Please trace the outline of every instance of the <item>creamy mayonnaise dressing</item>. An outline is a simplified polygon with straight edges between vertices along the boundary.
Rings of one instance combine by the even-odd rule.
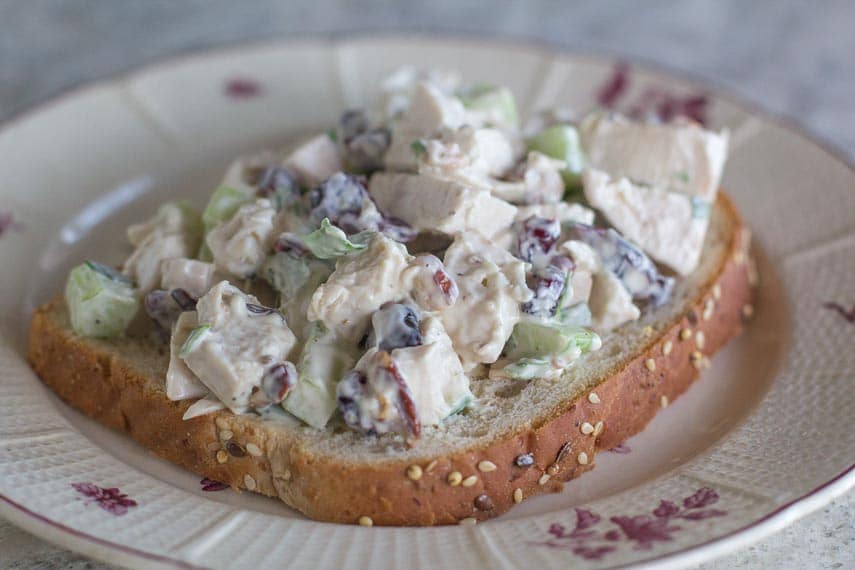
[[[190,418],[225,407],[236,413],[256,413],[265,418],[290,417],[320,429],[333,420],[370,435],[396,431],[417,438],[423,426],[436,425],[474,401],[469,384],[485,373],[521,381],[557,376],[583,354],[601,347],[599,336],[666,302],[675,279],[661,272],[651,259],[684,276],[697,266],[727,151],[728,137],[682,119],[669,124],[635,122],[616,115],[593,113],[576,124],[564,114],[545,115],[522,135],[512,95],[505,87],[461,85],[455,74],[404,68],[382,83],[378,104],[368,111],[348,110],[335,129],[319,134],[285,152],[264,152],[236,160],[201,217],[183,204],[165,204],[151,220],[127,229],[134,250],[122,270],[145,298],[146,310],[171,341],[165,392],[173,400],[197,399],[184,416]],[[94,284],[117,278],[102,266],[89,265]],[[267,308],[254,295],[271,300]]]

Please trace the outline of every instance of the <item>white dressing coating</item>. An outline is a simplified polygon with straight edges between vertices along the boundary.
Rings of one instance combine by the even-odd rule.
[[[583,176],[585,196],[590,204],[601,211],[613,226],[626,237],[634,242],[647,254],[683,275],[691,273],[698,265],[709,220],[705,211],[697,215],[690,196],[657,188],[637,186],[626,178],[612,179],[605,173],[594,170],[586,170]]]
[[[718,188],[728,143],[728,132],[714,133],[682,119],[669,124],[639,123],[600,113],[589,116],[577,129],[587,164],[583,177],[586,199],[602,216],[582,204],[563,202],[567,163],[529,148],[570,156],[553,145],[528,142],[520,131],[512,95],[506,88],[478,85],[458,90],[457,75],[405,68],[386,80],[368,127],[389,129],[391,140],[383,155],[384,169],[371,175],[368,201],[351,188],[330,198],[325,215],[357,244],[338,258],[320,260],[296,236],[274,256],[273,245],[284,230],[302,237],[317,229],[316,192],[274,201],[256,197],[260,176],[266,167],[285,168],[308,190],[346,168],[345,150],[324,132],[304,141],[288,152],[261,152],[233,162],[220,185],[238,190],[246,199],[229,219],[218,223],[243,198],[224,191],[212,207],[205,242],[211,263],[195,260],[202,237],[180,206],[163,207],[153,219],[129,228],[128,237],[137,248],[123,268],[144,294],[154,288],[183,289],[198,299],[197,312],[182,312],[173,328],[165,391],[170,399],[202,398],[185,413],[185,419],[227,407],[238,414],[252,410],[251,397],[273,366],[289,361],[297,366],[297,380],[280,405],[254,411],[266,418],[288,413],[315,428],[325,427],[338,408],[349,427],[379,434],[402,425],[416,434],[412,416],[394,421],[402,378],[422,425],[436,425],[471,399],[470,378],[486,370],[523,381],[556,375],[585,350],[599,349],[599,339],[575,346],[573,339],[553,336],[588,322],[588,307],[594,330],[607,331],[641,316],[631,294],[643,300],[646,288],[662,279],[652,264],[612,230],[572,227],[573,223],[602,226],[603,219],[653,258],[684,275],[696,268],[708,222],[704,215]],[[252,280],[263,277],[280,296],[282,314],[261,307],[256,298],[221,280],[236,280],[260,293],[268,286]],[[353,236],[363,226],[407,240],[399,221],[422,233],[417,257],[384,234]],[[444,252],[423,253],[429,233],[443,234],[454,241]],[[544,262],[537,270],[511,253],[518,234],[532,248],[521,254]],[[627,252],[642,260],[646,272],[614,264]],[[560,222],[560,235],[555,225],[514,225],[535,216]],[[558,117],[543,117],[538,131],[547,125],[575,126]],[[373,393],[353,368],[377,379]],[[346,419],[354,409],[379,425]],[[384,136],[378,136],[374,158],[383,152]],[[361,343],[371,338],[390,353]],[[445,237],[434,235],[436,248],[445,244]],[[566,289],[559,278],[571,271]]]
[[[613,177],[626,177],[633,181],[702,198],[712,203],[719,186],[727,154],[729,135],[727,129],[718,133],[706,130],[697,124],[682,118],[666,124],[635,122],[620,116],[596,113],[587,117],[580,125],[579,131],[583,146],[587,154],[589,167],[604,171]]]
[[[460,293],[456,303],[441,314],[441,319],[463,364],[464,370],[468,371],[481,363],[492,363],[498,358],[515,325],[520,319],[520,304],[530,299],[532,294],[526,285],[526,264],[505,250],[494,246],[477,234],[472,232],[458,235],[446,252],[444,262],[447,270],[457,282]]]
[[[212,253],[216,268],[229,274],[244,278],[254,275],[259,269],[270,251],[278,233],[274,223],[277,214],[270,201],[262,198],[241,206],[229,220],[216,226],[206,237],[206,242]]]
[[[369,190],[381,211],[402,220],[417,229],[442,232],[451,235],[462,232],[477,232],[489,238],[497,235],[511,226],[516,214],[516,207],[494,197],[487,190],[475,189],[458,182],[427,175],[416,175],[401,173],[378,172],[370,178]]]
[[[228,408],[235,412],[247,411],[253,388],[258,387],[265,372],[273,365],[287,360],[297,340],[280,313],[260,314],[250,313],[247,303],[258,304],[258,300],[224,281],[215,286],[197,302],[198,321],[200,325],[210,325],[208,329],[200,334],[193,346],[183,348],[181,357],[190,369]]]
[[[365,333],[372,313],[385,302],[401,300],[409,294],[406,283],[400,277],[412,259],[402,245],[378,233],[370,242],[368,248],[357,255],[342,258],[337,262],[336,269],[326,282],[318,287],[312,296],[307,313],[309,321],[320,320],[346,342],[357,343]]]
[[[593,285],[589,300],[589,305],[592,315],[594,331],[603,332],[608,331],[626,322],[635,320],[640,317],[640,311],[637,306],[633,304],[631,296],[618,277],[607,271],[601,271],[593,275]]]
[[[179,356],[180,349],[190,333],[198,324],[196,311],[187,311],[181,313],[173,326],[170,342],[170,358],[166,378],[166,393],[168,398],[175,401],[205,397],[210,391],[206,387]]]
[[[283,163],[285,167],[295,173],[303,185],[310,187],[317,185],[332,175],[342,170],[343,166],[336,143],[325,133],[322,133],[297,146],[285,159]]]
[[[162,276],[160,286],[167,291],[180,288],[186,290],[193,298],[198,298],[205,294],[214,284],[216,270],[213,264],[192,259],[185,258],[165,259],[161,265]]]
[[[418,157],[412,147],[413,142],[423,138],[432,138],[447,129],[456,130],[465,123],[465,110],[461,101],[455,96],[445,93],[435,85],[421,81],[416,84],[408,98],[408,106],[405,112],[399,113],[397,120],[392,124],[391,143],[384,157],[386,169],[408,171],[415,171]]]

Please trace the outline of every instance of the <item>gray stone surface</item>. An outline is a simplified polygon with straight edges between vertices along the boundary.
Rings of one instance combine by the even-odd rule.
[[[853,71],[855,3],[849,0],[809,1],[655,1],[575,2],[556,0],[505,2],[454,0],[408,3],[385,0],[316,0],[309,2],[262,0],[251,4],[226,0],[172,2],[116,0],[0,0],[0,121],[67,88],[176,53],[254,39],[321,34],[332,38],[351,32],[402,30],[531,38],[566,48],[642,58],[692,73],[779,114],[794,117],[810,131],[837,146],[851,160],[855,155],[855,75]],[[855,568],[855,494],[850,494],[754,546],[703,566],[708,569],[743,568]],[[107,568],[71,553],[54,547],[0,520],[0,568]]]

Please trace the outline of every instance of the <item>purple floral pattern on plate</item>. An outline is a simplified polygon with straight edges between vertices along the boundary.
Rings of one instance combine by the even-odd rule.
[[[254,98],[260,96],[262,92],[261,84],[255,80],[248,78],[237,77],[226,80],[224,87],[224,94],[228,97],[235,100],[242,100]]]
[[[627,454],[632,451],[630,447],[624,443],[621,443],[606,451],[618,454]]]
[[[726,515],[727,511],[709,508],[718,502],[719,496],[715,490],[705,486],[683,500],[681,505],[669,500],[661,500],[659,505],[648,514],[612,516],[609,520],[613,526],[604,528],[599,524],[604,521],[600,515],[588,509],[575,508],[576,520],[574,528],[569,531],[565,525],[558,523],[552,523],[547,531],[552,537],[544,541],[531,542],[535,545],[567,550],[582,558],[590,560],[598,560],[617,550],[621,544],[633,544],[635,549],[644,550],[652,548],[656,543],[672,541],[674,534],[684,530],[683,524]]]
[[[91,500],[86,502],[96,502],[100,508],[116,516],[121,516],[126,514],[129,508],[136,507],[138,503],[124,494],[117,488],[104,488],[89,482],[80,482],[70,484],[78,493]]]
[[[597,103],[607,109],[621,112],[634,119],[652,119],[668,122],[679,117],[686,117],[703,125],[707,123],[706,113],[709,101],[705,93],[696,93],[685,95],[677,95],[659,86],[648,87],[640,94],[630,100],[626,99],[632,83],[632,68],[625,62],[618,62],[607,80],[600,85],[596,92]]]
[[[855,324],[855,304],[852,305],[850,309],[847,310],[842,304],[835,302],[827,302],[823,304],[824,308],[834,311],[840,314],[847,322],[851,324]]]
[[[207,492],[212,492],[221,491],[230,487],[224,483],[207,478],[203,478],[200,482],[201,490]]]
[[[15,220],[14,213],[7,211],[0,211],[0,239],[12,231],[23,231],[23,224]]]

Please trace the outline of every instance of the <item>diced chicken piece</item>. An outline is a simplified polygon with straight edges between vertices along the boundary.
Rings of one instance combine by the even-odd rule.
[[[212,253],[215,267],[221,271],[244,278],[254,275],[259,269],[270,251],[278,234],[274,222],[277,212],[268,199],[259,199],[243,205],[227,222],[220,224],[210,231],[206,238],[206,242]]]
[[[409,107],[392,126],[391,144],[384,157],[385,168],[390,170],[415,171],[418,157],[412,146],[415,141],[436,136],[445,129],[455,130],[462,126],[465,116],[465,110],[460,100],[453,96],[444,93],[434,86],[423,82],[416,85],[409,103]]]
[[[438,318],[428,315],[422,322],[421,327],[423,344],[416,346],[397,348],[391,351],[391,357],[400,375],[410,390],[421,425],[437,425],[451,413],[457,410],[472,397],[469,387],[469,380],[453,347],[452,342]],[[370,349],[356,365],[356,369],[370,374],[376,370],[377,353],[376,349]],[[373,402],[363,402],[364,405],[381,407]],[[385,397],[389,401],[394,401],[395,396],[391,394]]]
[[[591,311],[593,328],[599,332],[608,331],[626,322],[638,319],[640,315],[640,311],[637,306],[633,304],[631,296],[618,277],[607,271],[600,271],[594,275],[592,288],[589,300],[589,306]]]
[[[463,364],[464,370],[468,371],[481,363],[491,363],[496,361],[520,317],[520,304],[530,299],[532,295],[526,284],[526,264],[506,251],[495,246],[476,234],[468,233],[459,235],[446,252],[444,262],[447,270],[456,280],[459,291],[458,300],[441,314],[442,321]]]
[[[530,204],[535,203],[556,203],[562,199],[565,189],[564,181],[561,172],[567,166],[564,161],[554,159],[537,151],[533,151],[528,154],[526,166],[523,177],[523,181],[526,189],[525,202]]]
[[[698,264],[708,224],[708,206],[703,199],[661,189],[637,186],[625,178],[614,180],[603,172],[587,170],[583,177],[585,195],[590,204],[601,211],[617,230],[656,260],[668,266],[683,275],[691,273]]]
[[[441,92],[447,94],[453,94],[459,83],[459,76],[455,73],[439,70],[419,70],[411,66],[406,66],[399,69],[383,80],[381,87],[382,92],[377,110],[381,122],[386,123],[401,116],[409,108],[411,98],[416,87],[420,83],[426,83],[433,86]]]
[[[386,170],[409,172],[416,172],[418,164],[418,155],[413,146],[414,142],[418,141],[424,137],[425,133],[407,126],[399,122],[393,125],[391,131],[391,140],[390,145],[384,156],[384,166]]]
[[[445,132],[441,138],[424,142],[425,150],[420,156],[419,172],[446,176],[462,170],[470,177],[500,177],[515,165],[516,154],[510,139],[500,130],[488,128],[480,129],[464,126],[457,130]]]
[[[710,202],[714,200],[720,182],[727,153],[729,135],[726,130],[719,133],[706,130],[694,123],[684,120],[663,124],[633,122],[623,117],[596,113],[586,118],[579,127],[580,134],[590,168],[604,171],[614,178],[626,177],[633,181],[702,198]]]
[[[412,259],[403,246],[378,233],[371,241],[368,247],[357,255],[341,258],[337,264],[336,269],[326,282],[318,287],[312,296],[308,309],[308,321],[321,320],[326,327],[348,342],[357,343],[366,332],[372,313],[386,301],[398,301],[406,297],[409,293],[401,275]]]
[[[279,312],[262,308],[255,297],[245,294],[224,280],[215,286],[197,302],[198,320],[201,325],[208,325],[207,329],[194,329],[195,338],[189,347],[185,345],[181,357],[190,369],[228,408],[237,413],[245,411],[249,408],[249,400],[254,390],[259,387],[264,375],[270,367],[287,361],[296,341],[283,316]]]
[[[186,205],[179,203],[168,203],[161,207],[155,216],[143,223],[130,226],[127,231],[129,241],[135,246],[135,250],[123,265],[123,273],[132,278],[143,295],[159,286],[162,273],[161,265],[166,259],[183,258],[194,256],[199,249],[201,228],[197,213],[191,211]]]
[[[161,280],[161,263],[172,258],[181,258],[191,256],[196,252],[188,245],[188,240],[181,234],[163,234],[155,233],[145,239],[123,265],[123,272],[133,278],[142,293],[150,292],[158,286]]]
[[[187,258],[165,259],[161,265],[162,276],[161,281],[161,288],[167,291],[180,288],[186,290],[193,298],[198,298],[205,294],[214,284],[215,274],[215,268],[213,264]]]
[[[166,394],[169,399],[175,401],[205,397],[210,391],[196,376],[179,356],[180,349],[190,333],[197,325],[197,314],[194,310],[181,313],[173,326],[172,334],[170,340],[170,358],[166,378]]]
[[[457,97],[442,92],[435,86],[421,81],[416,86],[410,101],[410,106],[401,118],[401,123],[410,129],[420,132],[425,136],[437,133],[443,129],[457,129],[464,124],[466,112],[462,103]]]
[[[588,302],[593,284],[593,275],[600,270],[600,264],[595,251],[586,243],[575,240],[569,240],[561,244],[558,248],[559,252],[570,256],[575,265],[571,279],[572,294],[564,300],[563,307],[569,307],[581,302]]]
[[[489,191],[470,188],[461,183],[432,176],[397,173],[376,173],[370,180],[369,191],[383,213],[400,219],[416,229],[436,231],[451,235],[461,232],[477,232],[489,239],[510,227],[516,215],[516,207],[490,195]]]
[[[465,169],[446,173],[445,176],[477,188],[487,189],[497,198],[517,204],[530,204],[553,203],[559,202],[563,196],[565,188],[561,172],[566,167],[566,163],[549,157],[536,151],[530,151],[527,156],[526,163],[520,175],[520,179],[510,181],[497,179]]]
[[[284,166],[293,171],[305,186],[313,187],[319,184],[334,174],[343,170],[343,166],[337,145],[326,133],[322,133],[301,144],[290,153],[284,161]]]

